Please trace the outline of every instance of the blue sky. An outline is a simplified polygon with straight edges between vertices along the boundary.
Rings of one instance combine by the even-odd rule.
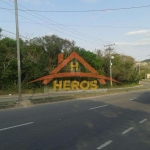
[[[112,10],[107,11],[83,12],[73,13],[51,12],[46,13],[44,12],[25,12],[19,11],[19,25],[20,35],[30,38],[42,36],[55,34],[63,38],[75,41],[77,46],[79,46],[91,51],[93,51],[96,49],[105,49],[104,45],[115,43],[114,50],[119,53],[132,56],[138,61],[143,59],[150,58],[150,7],[137,9],[125,10],[112,11]],[[19,7],[20,9],[45,10],[56,11],[60,10],[61,11],[70,10],[74,11],[79,10],[100,10],[112,8],[118,8],[140,6],[150,5],[150,0],[18,0]],[[14,10],[8,10],[0,9],[0,27],[5,30],[10,31],[15,33],[15,22]],[[14,8],[14,0],[0,0],[0,8]],[[12,37],[16,37],[14,35],[7,32],[3,31],[3,35]]]

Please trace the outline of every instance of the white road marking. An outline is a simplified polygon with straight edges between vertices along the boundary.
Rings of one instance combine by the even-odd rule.
[[[100,150],[105,147],[112,143],[113,141],[110,140],[100,146],[96,148],[98,149],[96,150]]]
[[[135,99],[129,99],[131,101]]]
[[[123,132],[122,133],[122,134],[126,134],[127,133],[133,129],[133,127],[130,127],[130,128],[126,130]]]
[[[6,130],[19,127],[31,124],[35,123],[34,122],[31,122],[27,123],[18,125],[5,128],[0,129],[0,131]]]
[[[143,122],[147,121],[147,119],[144,119],[138,123],[145,123]]]
[[[91,110],[96,109],[108,106],[109,105],[104,105],[100,106],[88,109]]]
[[[139,99],[137,98],[132,98],[134,99],[128,99],[131,101]]]

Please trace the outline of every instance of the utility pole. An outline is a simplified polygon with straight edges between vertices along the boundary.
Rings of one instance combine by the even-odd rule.
[[[109,47],[107,49],[109,52],[109,62],[110,76],[110,86],[112,89],[112,66],[111,59],[115,58],[112,56],[111,55],[111,51],[114,49],[110,47],[116,44],[108,44],[110,45],[105,45],[105,47]]]
[[[16,33],[17,47],[17,53],[18,67],[18,89],[19,99],[17,100],[22,101],[21,86],[21,70],[20,55],[20,47],[19,36],[19,32],[18,17],[18,9],[17,0],[14,0],[15,8],[15,13],[16,27]]]
[[[140,64],[141,62],[139,60],[139,77],[140,75]]]

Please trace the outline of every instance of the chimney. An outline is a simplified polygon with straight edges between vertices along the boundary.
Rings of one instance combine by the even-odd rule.
[[[59,54],[58,55],[58,64],[60,64],[63,60],[63,54],[61,53]]]

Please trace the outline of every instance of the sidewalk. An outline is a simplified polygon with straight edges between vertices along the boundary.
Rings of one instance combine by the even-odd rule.
[[[119,88],[103,89],[99,89],[92,91],[94,90],[83,90],[67,91],[56,91],[41,93],[24,94],[22,94],[22,98],[23,100],[30,99],[44,98],[48,97],[52,97],[66,95],[77,93],[85,93],[98,92],[107,93],[107,91],[109,91],[113,90],[111,91],[126,89],[138,88],[143,87],[143,89],[147,89],[150,88],[150,81],[147,85],[147,81],[146,84],[136,86],[130,87]],[[1,95],[0,98],[0,102],[11,101],[17,101],[18,99],[18,95],[16,94],[14,95]],[[143,83],[142,80],[141,83]]]

